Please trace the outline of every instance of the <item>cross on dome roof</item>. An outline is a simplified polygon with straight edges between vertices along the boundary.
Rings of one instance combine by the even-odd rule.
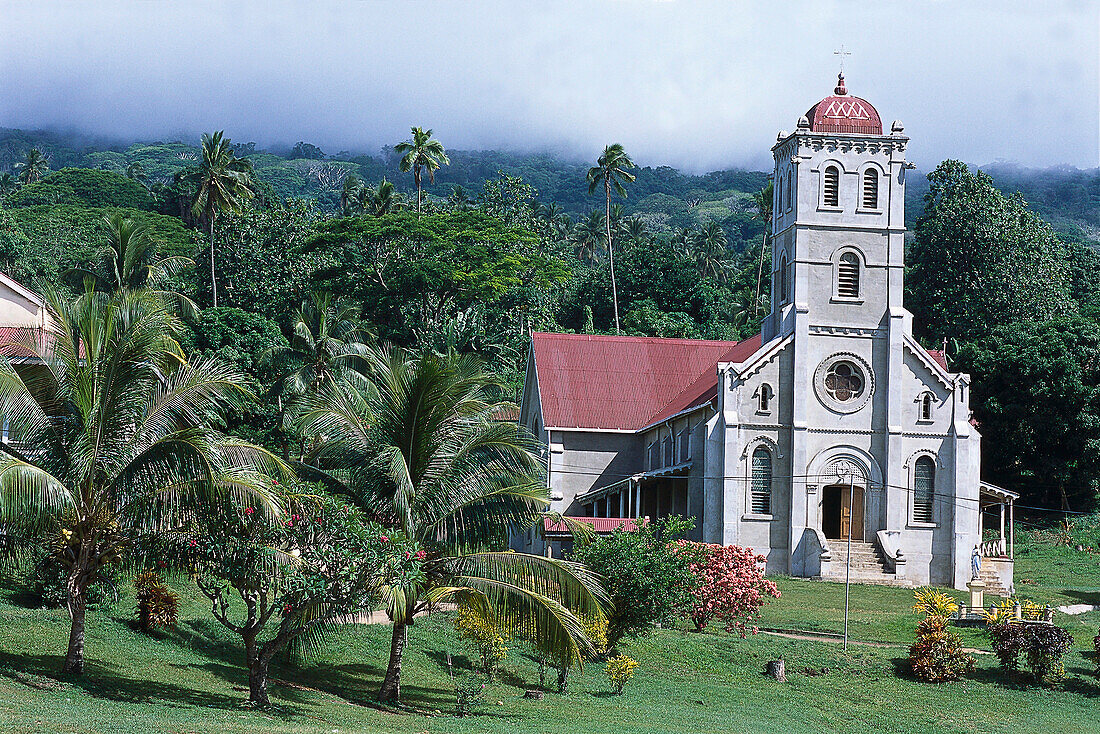
[[[825,98],[809,109],[805,117],[809,122],[810,130],[814,132],[843,133],[883,135],[881,118],[873,106],[864,99],[849,95],[842,71],[838,76],[837,84],[832,95]]]

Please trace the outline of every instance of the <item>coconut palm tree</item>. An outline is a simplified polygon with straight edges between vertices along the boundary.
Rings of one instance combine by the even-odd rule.
[[[754,301],[758,310],[761,299],[762,281],[762,271],[765,254],[772,224],[774,201],[774,183],[770,180],[766,187],[752,196],[757,208],[757,213],[753,215],[753,219],[759,219],[763,221],[764,229],[762,236],[761,250],[758,268],[758,274],[756,286],[756,295]]]
[[[79,290],[88,282],[96,291],[110,293],[125,291],[143,291],[173,308],[187,319],[194,319],[197,315],[197,307],[189,298],[179,293],[166,289],[173,275],[194,264],[190,258],[179,256],[157,259],[156,244],[150,235],[147,225],[126,217],[117,211],[103,217],[105,239],[100,273],[84,268],[71,268],[62,275]]]
[[[0,412],[9,422],[13,442],[0,444],[0,523],[9,539],[21,545],[44,544],[66,568],[66,604],[72,623],[63,671],[76,674],[83,672],[87,590],[108,564],[117,562],[144,535],[174,528],[208,503],[227,500],[246,501],[273,515],[279,510],[262,472],[286,467],[264,450],[221,435],[211,426],[217,415],[242,408],[250,398],[243,373],[210,359],[188,362],[175,339],[180,324],[156,300],[141,292],[98,293],[90,290],[69,303],[54,293],[46,294],[49,328],[43,344],[32,341],[19,345],[40,359],[42,364],[17,370],[7,359],[0,360]]]
[[[208,223],[210,239],[210,259],[213,306],[217,307],[217,288],[215,272],[214,235],[215,220],[219,213],[226,211],[241,211],[245,202],[253,197],[252,163],[246,159],[237,158],[229,138],[224,137],[223,130],[210,134],[204,133],[202,137],[202,159],[198,168],[190,174],[196,189],[196,196],[191,208],[192,215]]]
[[[650,238],[645,222],[639,216],[634,216],[624,221],[623,232],[627,239],[634,244],[645,244]]]
[[[414,126],[411,130],[412,136],[410,140],[395,145],[395,151],[402,156],[399,163],[399,170],[403,172],[412,171],[417,191],[417,214],[420,218],[422,204],[422,172],[426,168],[429,178],[429,182],[434,184],[434,172],[444,165],[449,165],[450,161],[442,144],[433,138],[431,129],[426,130]]]
[[[473,203],[466,191],[462,186],[457,184],[452,187],[451,193],[448,197],[448,203],[455,209],[459,211],[465,211],[469,209]]]
[[[415,614],[442,600],[481,604],[546,651],[575,663],[591,648],[577,616],[602,614],[607,598],[596,579],[580,564],[526,554],[487,550],[499,544],[503,533],[528,530],[550,504],[540,462],[513,425],[493,419],[505,405],[491,398],[499,388],[483,370],[479,361],[468,355],[413,355],[398,348],[380,349],[372,360],[373,396],[330,383],[306,403],[298,424],[304,434],[324,437],[307,459],[308,470],[382,519],[425,550],[424,578],[413,585],[386,589],[387,609],[393,620],[389,663],[378,697],[385,702],[400,698],[401,669],[408,627]],[[348,474],[348,481],[337,480],[333,470]]]
[[[347,216],[353,212],[360,204],[360,196],[364,188],[362,180],[356,174],[349,174],[344,180],[340,200],[340,210],[343,215]]]
[[[593,211],[584,219],[578,221],[571,232],[570,238],[579,261],[594,264],[599,261],[599,254],[606,246],[604,216],[597,211]]]
[[[636,166],[618,142],[605,147],[603,154],[598,158],[596,166],[589,169],[586,177],[589,185],[588,192],[593,193],[602,183],[606,199],[605,221],[607,250],[609,257],[616,334],[620,333],[617,294],[617,288],[615,280],[612,235],[612,223],[611,200],[612,191],[625,198],[627,193],[623,184],[634,181],[635,176],[628,171]]]
[[[382,216],[404,208],[405,204],[403,195],[397,192],[394,184],[384,177],[377,187],[362,187],[359,194],[359,209],[374,216]]]
[[[708,221],[690,240],[690,254],[698,267],[703,277],[712,277],[721,282],[725,282],[728,276],[729,263],[726,259],[728,242],[725,232],[719,223],[715,221]]]
[[[18,172],[18,178],[21,184],[26,185],[33,183],[41,179],[49,169],[49,164],[48,157],[43,154],[37,147],[32,147],[26,153],[23,160],[17,163],[15,167]]]
[[[330,293],[317,292],[304,299],[295,315],[292,336],[287,346],[276,348],[265,355],[267,360],[291,367],[277,381],[273,389],[275,394],[288,397],[316,392],[323,383],[336,381],[350,372],[364,373],[366,366],[365,360],[369,350],[365,343],[373,338],[356,321],[354,308],[333,298]]]

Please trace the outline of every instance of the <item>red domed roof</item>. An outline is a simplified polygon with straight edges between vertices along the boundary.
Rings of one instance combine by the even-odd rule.
[[[809,109],[805,116],[812,132],[848,133],[882,135],[882,123],[878,113],[872,105],[864,99],[848,95],[844,82],[844,76],[840,73],[834,94],[825,98]]]

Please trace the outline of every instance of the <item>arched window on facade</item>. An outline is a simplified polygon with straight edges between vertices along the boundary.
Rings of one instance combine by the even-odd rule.
[[[931,392],[925,392],[920,396],[919,407],[919,416],[921,421],[928,421],[932,420],[933,396]]]
[[[770,502],[772,487],[772,458],[771,453],[765,446],[758,446],[754,451],[752,456],[751,503],[752,512],[758,514],[770,514],[771,510]]]
[[[913,514],[915,522],[929,523],[933,522],[934,483],[935,475],[935,464],[930,456],[921,456],[916,459],[914,470],[914,495]]]
[[[781,258],[779,268],[777,272],[779,303],[782,304],[787,302],[788,298],[787,271],[787,261],[784,254]]]
[[[790,209],[792,208],[794,203],[792,193],[792,180],[793,176],[788,176],[786,183],[786,190],[785,195],[787,208]]]
[[[773,395],[773,391],[769,384],[762,384],[759,390],[759,398],[758,411],[762,413],[766,413],[770,412]]]
[[[837,281],[837,295],[842,298],[858,298],[860,293],[860,261],[858,256],[850,251],[842,254],[838,262],[836,275]]]
[[[878,209],[878,199],[879,179],[878,172],[872,168],[868,168],[863,175],[863,207],[867,209]]]
[[[824,177],[823,200],[824,205],[830,207],[835,207],[839,206],[839,169],[835,166],[828,166],[825,170]]]

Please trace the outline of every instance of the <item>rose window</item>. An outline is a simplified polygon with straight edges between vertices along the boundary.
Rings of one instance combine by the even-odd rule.
[[[845,403],[857,399],[863,394],[866,383],[861,370],[851,362],[841,361],[831,366],[825,376],[824,385],[827,392],[836,402]]]

